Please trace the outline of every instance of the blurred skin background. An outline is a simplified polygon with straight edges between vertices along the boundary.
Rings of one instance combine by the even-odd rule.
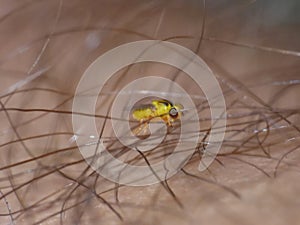
[[[300,50],[300,4],[297,0],[253,1],[248,0],[232,1],[200,1],[190,0],[150,1],[52,0],[1,0],[0,5],[0,101],[0,224],[190,224],[296,224],[300,219],[299,213],[300,203],[298,196],[300,192],[299,116]],[[182,45],[199,55],[211,68],[221,85],[226,100],[228,121],[226,137],[219,155],[207,171],[201,173],[197,170],[200,155],[195,155],[184,169],[166,182],[144,187],[119,186],[103,178],[89,168],[76,146],[71,120],[72,100],[78,83],[86,68],[100,55],[113,48],[125,43],[148,39],[166,40]],[[107,87],[107,92],[117,90],[139,76],[142,72],[148,75],[159,72],[174,80],[192,94],[201,94],[190,80],[173,70],[158,66],[142,65],[123,76],[116,76]],[[204,126],[200,128],[203,138],[210,128],[205,122],[205,101],[198,107]],[[97,113],[105,116],[109,108],[109,104],[99,102]],[[99,130],[104,123],[99,119]],[[205,139],[199,148],[204,148]]]

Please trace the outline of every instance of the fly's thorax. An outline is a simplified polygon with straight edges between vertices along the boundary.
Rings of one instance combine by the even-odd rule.
[[[155,109],[155,113],[156,117],[161,117],[167,115],[168,115],[169,112],[172,107],[172,104],[169,102],[165,100],[155,100],[151,102],[153,103],[152,104],[154,105]]]

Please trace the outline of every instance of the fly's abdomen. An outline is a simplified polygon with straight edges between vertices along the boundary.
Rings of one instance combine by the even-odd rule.
[[[141,109],[136,109],[132,112],[133,118],[140,121],[147,120],[148,120],[154,117],[154,113],[152,109],[150,108],[143,108]]]

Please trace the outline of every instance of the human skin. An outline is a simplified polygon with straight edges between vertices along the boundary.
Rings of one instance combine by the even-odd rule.
[[[300,203],[298,196],[300,192],[299,173],[300,159],[299,148],[299,90],[300,54],[299,3],[295,1],[185,1],[40,1],[1,1],[0,6],[0,82],[1,105],[0,152],[0,224],[199,224],[296,224],[300,219],[299,213]],[[72,102],[76,87],[85,70],[96,58],[113,48],[125,43],[146,39],[164,40],[179,44],[193,51],[207,63],[220,83],[227,105],[227,132],[219,155],[206,171],[198,172],[199,154],[195,155],[185,167],[166,182],[137,187],[119,185],[105,179],[90,168],[81,155],[76,144],[72,127]],[[116,90],[140,76],[142,70],[145,76],[161,74],[174,80],[190,93],[203,95],[192,82],[181,74],[177,76],[174,68],[167,70],[166,66],[149,64],[131,68],[129,72],[124,69],[106,88],[107,92]],[[207,109],[198,102],[202,138],[210,128],[207,122]],[[97,115],[106,116],[110,106],[99,99]],[[100,132],[104,120],[100,118],[97,125]],[[109,139],[109,128],[102,135]]]

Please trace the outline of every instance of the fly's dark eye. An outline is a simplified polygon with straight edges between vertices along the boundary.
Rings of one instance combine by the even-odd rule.
[[[169,112],[169,115],[174,118],[176,118],[178,116],[178,112],[176,108],[171,108]]]

